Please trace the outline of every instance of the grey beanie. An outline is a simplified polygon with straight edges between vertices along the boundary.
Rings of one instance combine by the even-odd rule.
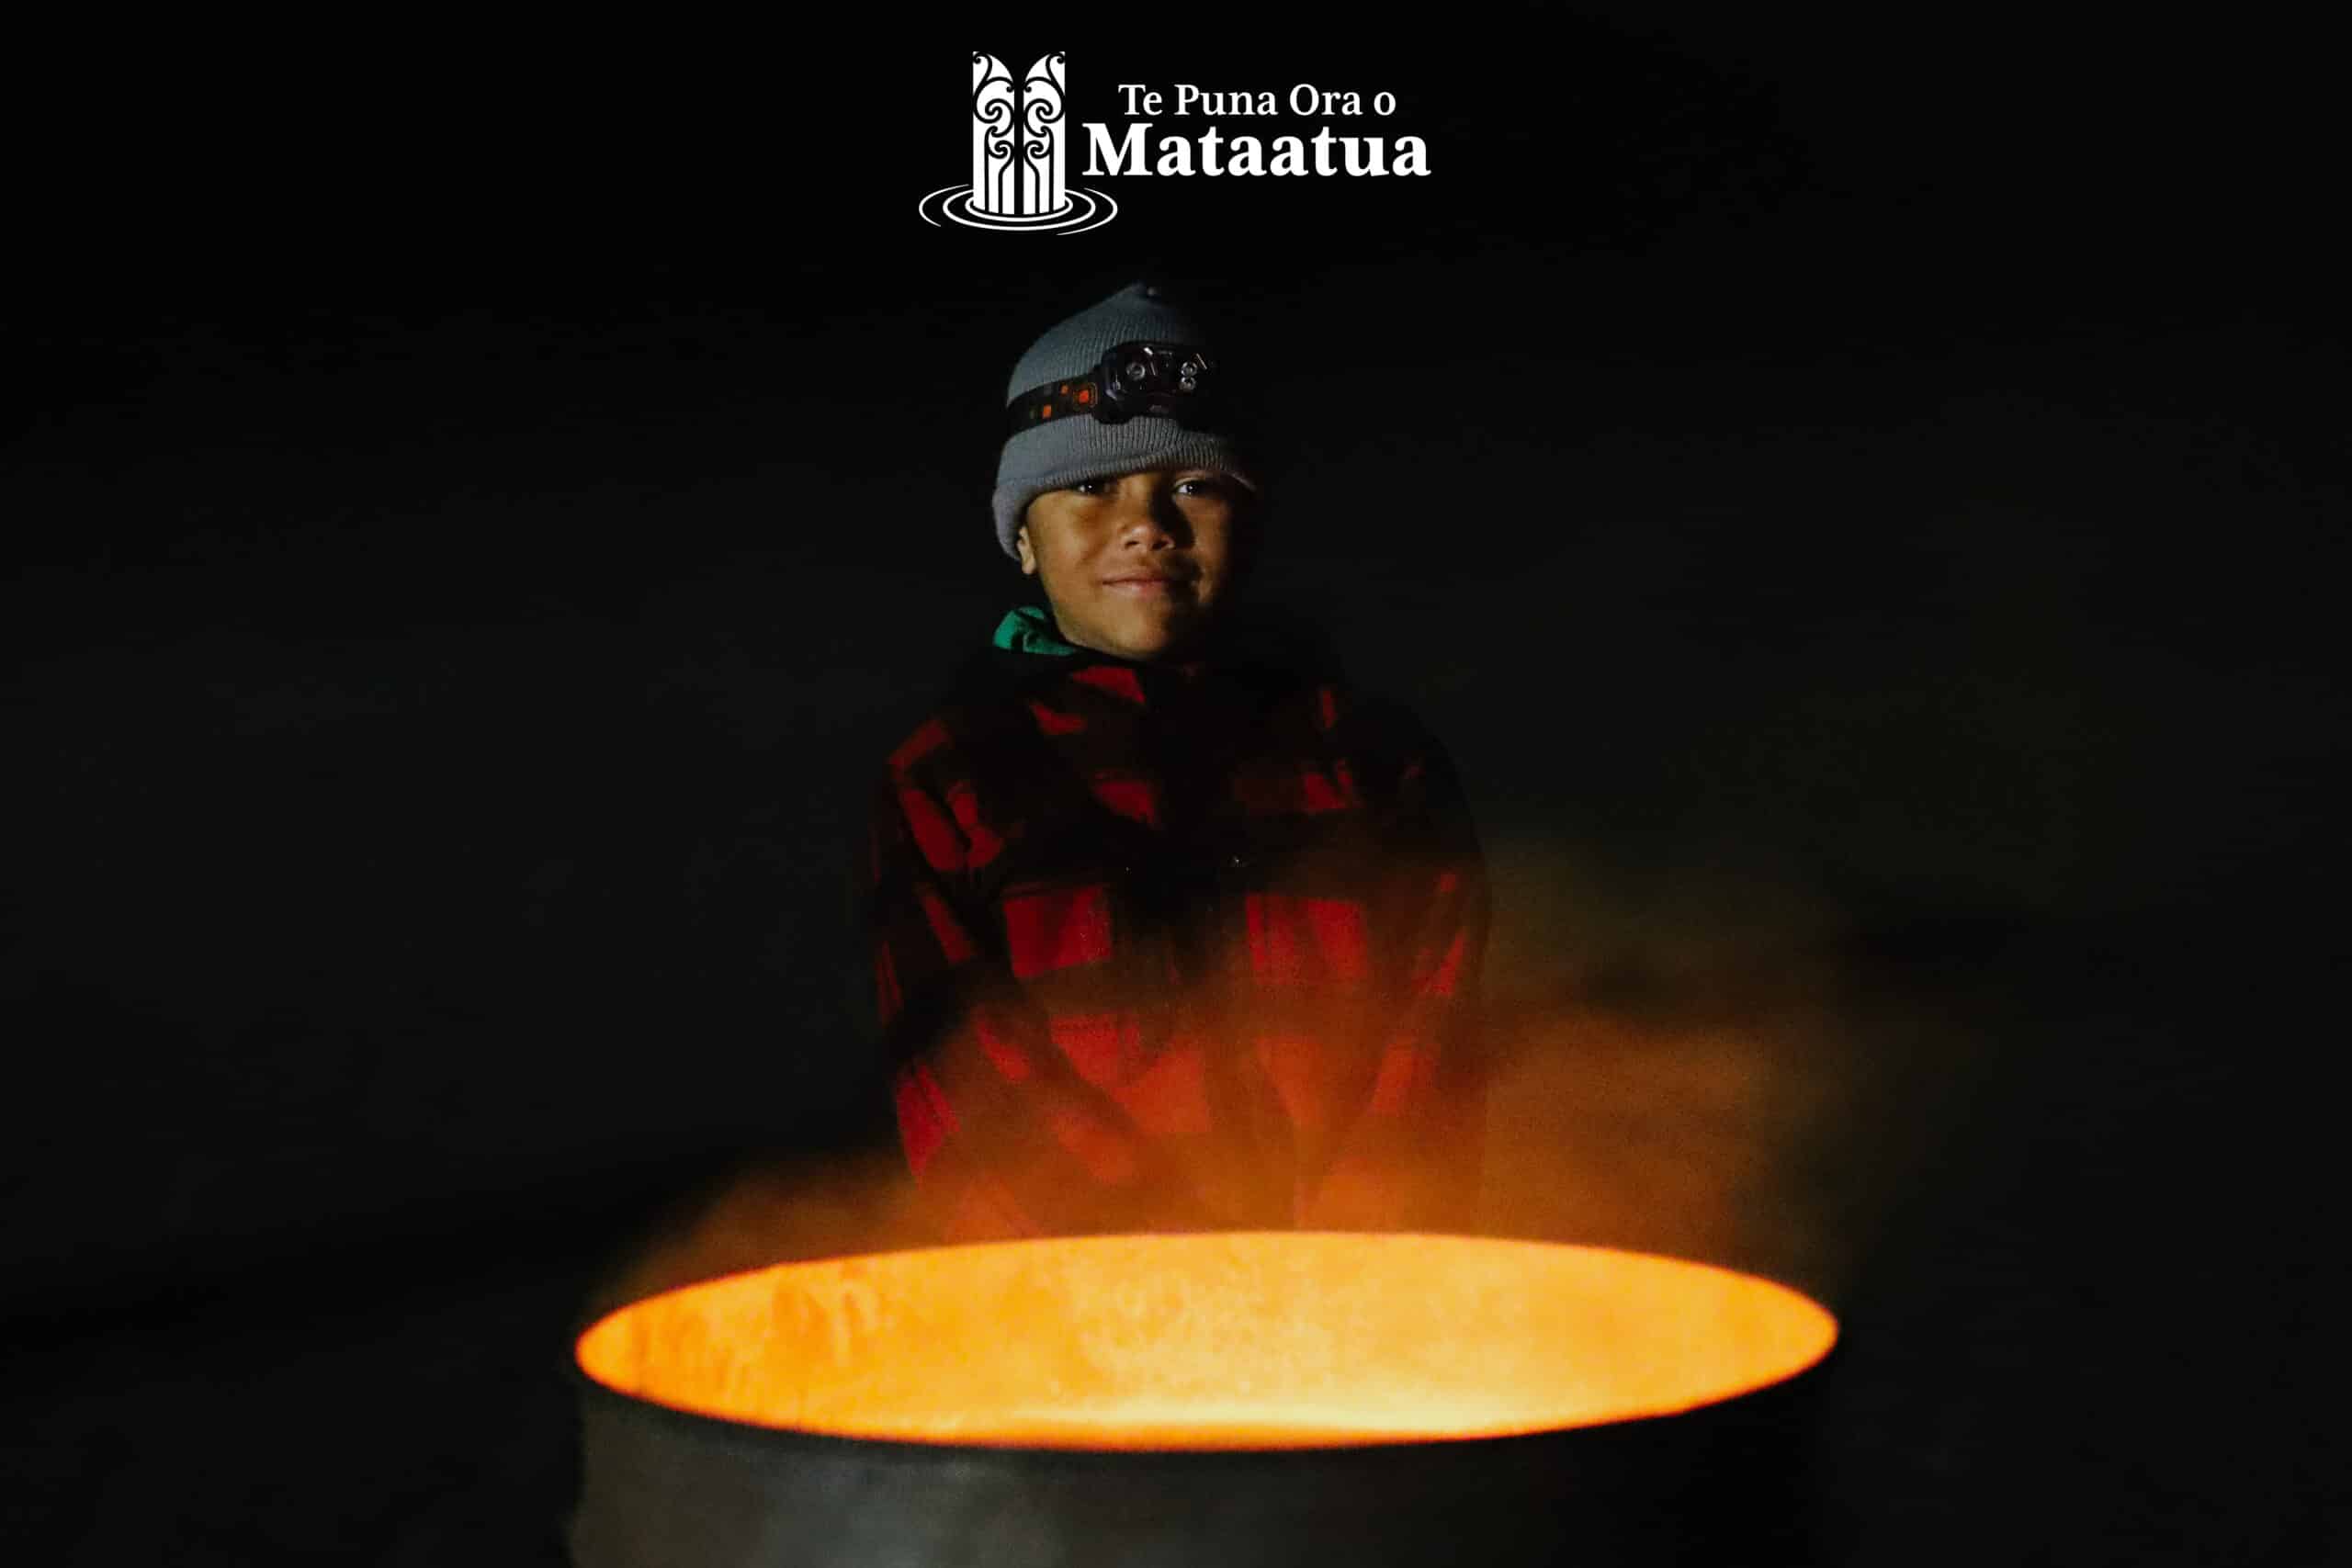
[[[1006,555],[1019,559],[1014,540],[1031,500],[1040,493],[1091,479],[1161,466],[1198,467],[1228,475],[1256,492],[1261,486],[1235,433],[1221,429],[1189,429],[1169,415],[1139,414],[1115,425],[1083,414],[1037,424],[1010,435],[1002,449],[992,502],[998,538]],[[1005,404],[1042,386],[1094,370],[1107,348],[1132,340],[1164,340],[1208,349],[1199,323],[1169,299],[1167,289],[1155,282],[1138,281],[1051,328],[1023,355],[1007,384]]]

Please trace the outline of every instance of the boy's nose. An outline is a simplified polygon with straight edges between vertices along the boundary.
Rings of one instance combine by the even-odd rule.
[[[1154,547],[1163,541],[1170,544],[1181,543],[1182,516],[1170,494],[1156,489],[1144,492],[1121,494],[1117,531],[1122,542]]]
[[[1148,506],[1136,509],[1132,515],[1123,519],[1119,532],[1123,542],[1151,547],[1175,543],[1174,534]]]

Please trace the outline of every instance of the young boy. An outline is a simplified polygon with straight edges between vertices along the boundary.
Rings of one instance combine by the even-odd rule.
[[[994,503],[998,542],[1042,587],[1046,605],[1012,611],[940,707],[892,752],[874,797],[865,930],[904,1157],[944,1239],[1195,1228],[1464,1229],[1471,1224],[1484,1111],[1475,1002],[1490,917],[1485,867],[1456,776],[1442,746],[1401,708],[1353,691],[1320,649],[1236,614],[1236,597],[1264,529],[1262,487],[1218,395],[1221,374],[1198,324],[1155,285],[1136,283],[1046,332],[1016,366]]]

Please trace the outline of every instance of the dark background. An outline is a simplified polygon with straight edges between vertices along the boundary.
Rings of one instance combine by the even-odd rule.
[[[0,525],[6,525],[7,1170],[0,1539],[21,1562],[551,1562],[573,1477],[564,1330],[615,1259],[742,1163],[847,1146],[873,1125],[846,1005],[845,855],[867,773],[1021,588],[985,524],[1004,373],[1035,333],[1152,265],[1194,286],[1283,412],[1281,544],[1267,587],[1324,620],[1362,677],[1412,699],[1457,751],[1502,871],[1501,987],[1657,1005],[1803,953],[1852,989],[1975,1043],[1933,1094],[1880,1095],[1842,1172],[1878,1218],[1842,1280],[1815,1506],[1840,1561],[2318,1561],[2345,1455],[2310,1392],[2342,1271],[2328,1127],[2341,938],[2330,759],[2344,715],[2330,653],[2345,565],[2341,344],[2324,335],[2338,182],[2314,39],[2288,30],[2007,21],[1983,12],[1705,24],[1595,6],[1272,41],[1241,12],[1188,11],[1182,42],[1073,17],[1055,38],[981,38],[1009,62],[1068,47],[1078,119],[1116,120],[1115,82],[1396,91],[1399,113],[1333,129],[1426,138],[1427,180],[1091,179],[1123,211],[1092,234],[1019,237],[925,226],[916,198],[964,176],[965,50],[935,28],[780,53],[682,22],[653,36],[155,37],[34,49],[0,298]]]

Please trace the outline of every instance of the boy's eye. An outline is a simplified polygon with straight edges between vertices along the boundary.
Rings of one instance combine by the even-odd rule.
[[[1108,488],[1107,481],[1101,479],[1082,479],[1068,487],[1076,493],[1090,495],[1100,494]]]

